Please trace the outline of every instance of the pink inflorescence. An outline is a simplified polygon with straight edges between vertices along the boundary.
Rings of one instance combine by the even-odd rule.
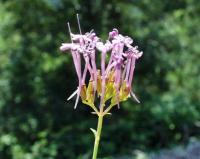
[[[138,102],[139,102],[135,95],[131,89],[131,86],[133,78],[136,60],[141,57],[143,53],[139,51],[137,46],[132,46],[133,42],[132,38],[120,34],[116,28],[109,32],[108,38],[105,43],[98,37],[95,32],[91,31],[84,34],[81,33],[77,34],[73,34],[68,23],[69,30],[71,39],[71,43],[62,43],[60,50],[64,52],[65,51],[70,51],[72,56],[73,60],[79,83],[77,89],[68,99],[68,100],[77,94],[75,105],[75,109],[81,96],[82,102],[91,106],[94,105],[94,102],[96,94],[100,97],[101,104],[105,104],[108,99],[111,99],[111,105],[119,105],[119,102],[123,101],[127,99],[127,97],[131,96]],[[96,56],[101,55],[101,60],[100,62],[101,68],[98,70],[96,62]],[[90,81],[86,84],[86,76],[88,73],[90,77]],[[84,61],[84,65],[80,63]],[[84,66],[84,68],[80,67]]]

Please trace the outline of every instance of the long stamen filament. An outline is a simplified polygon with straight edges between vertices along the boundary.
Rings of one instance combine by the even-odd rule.
[[[77,14],[77,19],[79,30],[80,34],[82,35],[81,26],[80,25],[79,14]]]

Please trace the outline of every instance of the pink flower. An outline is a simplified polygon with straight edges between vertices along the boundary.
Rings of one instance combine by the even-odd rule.
[[[80,95],[83,102],[88,105],[93,106],[96,92],[101,96],[100,105],[104,105],[106,100],[111,99],[111,105],[119,105],[120,101],[124,100],[131,95],[138,103],[139,101],[131,90],[131,86],[133,78],[136,60],[140,58],[143,53],[138,50],[137,46],[132,46],[133,41],[130,37],[119,34],[118,29],[113,29],[109,34],[109,39],[104,43],[99,39],[93,31],[83,34],[82,34],[80,30],[80,34],[75,34],[71,33],[70,27],[68,23],[71,39],[71,43],[63,43],[60,48],[61,51],[66,51],[70,50],[72,56],[76,71],[79,82],[77,89],[68,99],[68,100],[77,95],[75,106],[76,109]],[[96,53],[97,55],[100,50],[101,60],[101,71],[98,71],[97,67],[96,58]],[[92,84],[86,84],[86,77],[89,72],[90,80]],[[81,58],[84,62],[84,69],[81,69]],[[106,56],[110,57],[108,62],[106,65]],[[89,93],[93,101],[92,101],[86,97],[90,96],[86,93]],[[107,81],[110,80],[109,84]]]

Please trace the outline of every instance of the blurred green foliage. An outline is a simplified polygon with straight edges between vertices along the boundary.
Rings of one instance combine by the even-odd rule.
[[[66,102],[67,97],[76,89],[77,82],[71,57],[65,54],[61,54],[58,48],[62,42],[70,40],[66,26],[66,21],[70,21],[73,32],[77,32],[76,12],[80,13],[82,29],[86,32],[94,29],[100,37],[106,38],[108,32],[114,27],[118,28],[122,34],[126,34],[134,38],[135,42],[144,53],[142,59],[138,61],[133,89],[142,101],[140,105],[130,100],[122,105],[120,110],[113,110],[113,115],[105,120],[100,151],[100,156],[117,156],[123,154],[132,154],[134,149],[138,149],[146,151],[154,150],[180,143],[187,143],[190,137],[198,138],[200,131],[200,64],[199,60],[200,54],[200,17],[200,0],[178,0],[174,1],[166,0],[159,1],[143,0],[127,0],[123,1],[117,0],[89,0],[85,1],[77,0],[0,0],[0,129],[0,159],[62,159],[66,158],[73,159],[87,159],[91,155],[93,144],[93,136],[89,129],[91,127],[96,128],[96,117],[90,114],[90,109],[80,103],[77,110],[73,109],[73,101]]]

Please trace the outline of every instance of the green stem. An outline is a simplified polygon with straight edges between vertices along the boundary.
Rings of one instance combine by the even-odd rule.
[[[103,113],[105,115],[112,109],[114,105],[110,105]]]
[[[95,135],[95,140],[94,144],[93,155],[92,159],[97,159],[97,155],[98,151],[99,143],[101,135],[102,126],[103,122],[103,116],[101,113],[98,118],[98,120],[97,131]]]

